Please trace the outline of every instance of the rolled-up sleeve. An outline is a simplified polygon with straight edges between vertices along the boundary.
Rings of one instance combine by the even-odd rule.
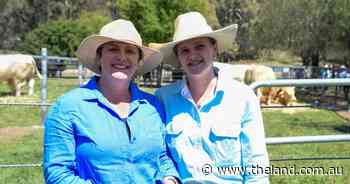
[[[242,134],[240,135],[241,141],[242,155],[241,157],[244,168],[250,168],[254,172],[248,172],[243,176],[245,183],[269,183],[268,175],[262,172],[269,166],[269,162],[268,157],[266,146],[264,129],[262,115],[258,99],[252,90],[248,97],[246,104],[244,116],[242,118]]]
[[[46,183],[51,184],[90,184],[93,182],[86,180],[82,179],[76,174],[75,149],[74,129],[73,124],[70,119],[70,112],[62,112],[60,103],[56,103],[52,108],[48,114],[47,118],[45,122],[44,147],[44,155],[43,166],[44,176]]]

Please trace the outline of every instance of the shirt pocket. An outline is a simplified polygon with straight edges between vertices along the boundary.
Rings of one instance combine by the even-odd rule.
[[[241,155],[240,133],[241,131],[240,124],[235,122],[231,122],[230,124],[217,124],[212,127],[209,135],[209,139],[212,143],[212,147],[215,154],[217,158],[215,159],[222,161],[228,161],[231,163],[239,163]]]
[[[166,125],[166,138],[167,144],[171,147],[176,147],[174,146],[182,147],[190,143],[189,138],[190,135],[197,133],[194,131],[198,129],[195,124],[195,123],[190,116],[186,115],[182,115],[180,116],[174,117],[173,121],[172,121]]]
[[[184,143],[185,139],[185,135],[184,135],[182,130],[170,130],[172,131],[167,130],[166,133],[166,141],[169,147],[170,146],[174,147],[178,144]]]
[[[181,160],[183,151],[186,150],[186,137],[183,132],[182,130],[175,130],[169,131],[167,130],[165,139],[169,150],[172,156],[175,161],[180,160]]]

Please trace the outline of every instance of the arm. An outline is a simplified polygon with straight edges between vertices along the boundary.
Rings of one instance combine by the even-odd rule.
[[[160,168],[161,178],[163,178],[163,183],[166,184],[176,184],[175,182],[179,183],[178,180],[179,176],[177,171],[174,165],[173,161],[171,157],[165,141],[166,129],[165,131],[164,123],[166,120],[166,114],[164,110],[164,107],[160,101],[158,106],[158,108],[157,108],[162,120],[161,127],[160,127],[162,134],[162,151],[160,155]],[[160,100],[160,94],[159,91],[156,91],[155,96]]]
[[[257,169],[260,173],[258,175],[250,173],[246,173],[244,176],[245,183],[269,183],[268,176],[260,171],[264,168],[269,166],[269,163],[266,146],[265,139],[264,129],[262,115],[260,107],[258,100],[253,91],[251,91],[248,98],[245,109],[245,113],[242,119],[242,133],[240,136],[241,140],[242,154],[242,158],[243,167],[258,167],[262,169]]]
[[[65,108],[62,108],[59,103],[53,107],[49,113],[45,122],[44,149],[44,154],[43,167],[44,175],[46,183],[51,184],[64,184],[68,183],[73,184],[91,184],[91,181],[84,180],[79,177],[76,172],[75,153],[75,143],[73,126],[71,120],[70,122],[69,113],[60,111]]]
[[[169,184],[172,184],[174,180],[176,181],[179,176],[177,171],[171,158],[169,154],[169,152],[165,143],[165,131],[163,125],[162,127],[163,134],[162,132],[163,137],[162,150],[162,151],[160,155],[160,168],[161,178],[163,178],[163,183],[164,183],[168,184],[165,181],[168,181],[168,183]]]

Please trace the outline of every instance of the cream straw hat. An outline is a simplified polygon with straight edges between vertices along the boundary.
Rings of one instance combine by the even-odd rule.
[[[105,43],[113,41],[117,41],[126,43],[134,45],[138,47],[142,52],[143,59],[143,64],[138,68],[137,74],[143,74],[149,72],[160,64],[162,56],[159,52],[151,48],[146,47],[142,45],[142,40],[140,35],[134,26],[132,22],[122,19],[118,19],[103,26],[98,35],[93,35],[89,36],[82,41],[81,44],[76,53],[80,62],[85,66],[97,74],[101,74],[100,67],[96,61],[96,52],[99,46]]]
[[[219,53],[232,47],[236,36],[237,30],[237,24],[235,24],[213,31],[211,27],[207,23],[206,19],[198,12],[189,12],[178,16],[175,21],[175,31],[173,37],[173,41],[166,43],[150,43],[148,47],[154,48],[161,51],[163,55],[163,62],[174,66],[178,66],[177,58],[174,52],[174,47],[181,42],[195,38],[202,37],[208,37],[216,40]]]

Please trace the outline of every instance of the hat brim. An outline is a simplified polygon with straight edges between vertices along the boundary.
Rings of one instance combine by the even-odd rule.
[[[138,47],[142,50],[143,54],[143,61],[136,72],[136,75],[142,75],[146,73],[150,72],[160,64],[162,60],[162,56],[160,52],[154,49],[147,47],[144,46],[140,47],[133,42],[128,40],[118,40],[108,37],[97,35],[92,35],[83,40],[76,53],[77,56],[80,63],[81,63],[86,67],[95,73],[100,75],[101,74],[100,67],[97,63],[96,60],[96,52],[99,46],[103,44],[108,42],[115,41],[126,43],[134,45]]]
[[[232,48],[234,41],[236,37],[238,27],[236,23],[232,25],[228,26],[221,29],[216,30],[212,32],[198,35],[192,35],[185,38],[187,39],[178,40],[170,42],[164,43],[150,43],[149,46],[150,47],[160,51],[163,55],[163,63],[168,64],[169,64],[176,67],[178,66],[178,62],[176,56],[174,52],[174,47],[178,44],[184,41],[186,41],[195,38],[203,37],[207,37],[215,39],[217,44],[218,50],[219,54],[220,53],[230,48]]]

